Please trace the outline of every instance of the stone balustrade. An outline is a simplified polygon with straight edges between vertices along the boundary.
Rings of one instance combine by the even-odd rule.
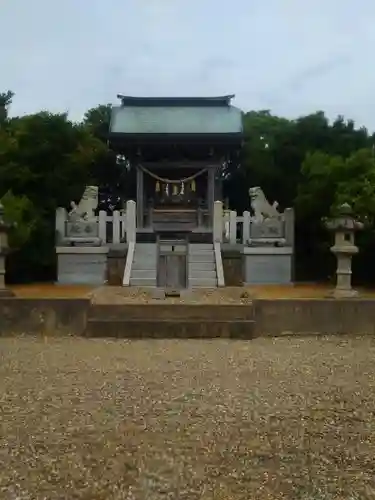
[[[70,221],[68,213],[65,208],[58,208],[56,212],[56,230],[58,243],[62,245],[66,242],[74,240],[78,241],[82,240],[93,241],[97,240],[101,245],[105,245],[109,243],[118,244],[121,242],[130,242],[135,241],[136,231],[136,203],[131,200],[126,203],[126,210],[121,211],[115,210],[111,215],[104,211],[100,211],[98,215],[89,220]]]
[[[237,212],[232,210],[223,210],[221,201],[216,201],[214,209],[214,240],[224,243],[228,243],[234,245],[238,243],[248,246],[268,245],[285,246],[294,247],[294,211],[290,208],[287,209],[276,218],[269,218],[260,222],[253,219],[249,211],[243,212],[242,216],[237,214]]]

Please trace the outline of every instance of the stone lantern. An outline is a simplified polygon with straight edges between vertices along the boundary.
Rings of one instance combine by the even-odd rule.
[[[12,291],[5,287],[5,266],[6,256],[9,250],[8,239],[8,233],[11,226],[4,221],[4,211],[3,207],[0,202],[0,297],[10,297],[14,295]]]
[[[359,250],[355,243],[354,235],[356,231],[363,229],[364,224],[355,219],[353,215],[351,206],[345,202],[339,209],[338,215],[331,219],[325,221],[326,228],[333,232],[335,237],[334,244],[331,248],[331,252],[337,257],[337,268],[336,273],[337,277],[336,286],[332,296],[339,298],[349,298],[354,297],[359,293],[352,289],[351,281],[352,269],[352,258]]]

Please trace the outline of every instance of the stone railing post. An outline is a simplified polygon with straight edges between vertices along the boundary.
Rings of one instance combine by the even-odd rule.
[[[293,249],[294,245],[295,221],[294,210],[291,208],[287,208],[284,212],[284,218],[285,228],[284,237],[286,241],[286,245],[292,247]]]
[[[136,241],[136,202],[132,200],[128,200],[126,204],[126,237],[127,243]]]
[[[230,211],[229,220],[229,242],[231,245],[235,245],[237,241],[237,212],[235,211]]]
[[[98,233],[99,237],[104,245],[107,243],[107,212],[103,210],[101,210],[100,212],[99,210],[98,225]]]
[[[244,213],[243,211],[243,218],[242,237],[242,244],[247,245],[250,239],[250,231],[251,219],[251,215],[249,211],[245,211]]]
[[[118,210],[114,210],[116,211],[113,211],[112,224],[112,243],[115,244],[119,244],[121,239],[121,222],[120,213]]]
[[[295,214],[293,208],[286,208],[284,212],[284,234],[285,242],[286,246],[292,247],[291,273],[291,277],[292,281],[295,281],[295,248],[294,250],[295,244]]]
[[[67,215],[67,211],[64,207],[60,207],[56,209],[55,222],[55,227],[56,243],[58,243],[66,236],[66,232],[65,228],[66,228]]]
[[[222,243],[223,239],[223,205],[221,201],[215,201],[214,203],[213,222],[213,241],[216,242]]]

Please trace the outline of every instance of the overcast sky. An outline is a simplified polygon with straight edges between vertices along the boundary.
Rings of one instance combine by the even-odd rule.
[[[116,102],[116,94],[156,96],[236,94],[235,104],[244,110],[257,109],[270,109],[277,114],[293,117],[323,109],[331,118],[340,113],[375,131],[375,0],[54,0],[0,0],[0,92],[11,88],[16,94],[11,114],[21,114],[46,109],[53,111],[69,111],[71,119],[80,119],[86,109],[101,103]]]

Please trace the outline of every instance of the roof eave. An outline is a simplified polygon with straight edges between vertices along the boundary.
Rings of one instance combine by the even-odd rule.
[[[233,94],[221,96],[209,97],[143,97],[127,96],[120,94],[116,97],[120,99],[123,106],[216,106],[229,106],[235,95]]]

